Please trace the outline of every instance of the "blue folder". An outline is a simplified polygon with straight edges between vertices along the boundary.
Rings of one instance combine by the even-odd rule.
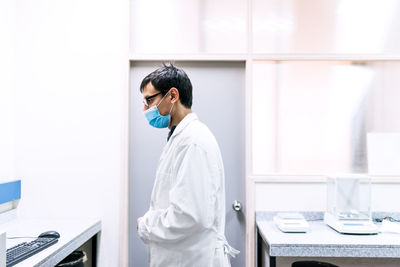
[[[15,180],[17,181],[13,181],[4,183],[0,183],[0,205],[9,202],[20,199],[21,197],[21,180]]]

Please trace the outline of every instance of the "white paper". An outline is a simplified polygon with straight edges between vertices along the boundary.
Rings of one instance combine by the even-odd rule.
[[[392,222],[388,220],[383,220],[380,228],[380,232],[383,233],[399,233],[400,235],[400,223]]]
[[[400,133],[368,133],[367,136],[368,163],[368,170],[369,174],[377,176],[381,175],[398,176],[400,175]]]

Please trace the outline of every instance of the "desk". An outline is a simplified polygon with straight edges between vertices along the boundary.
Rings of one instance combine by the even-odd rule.
[[[40,233],[51,230],[59,231],[60,237],[57,243],[14,266],[17,267],[34,267],[38,266],[42,267],[53,266],[57,264],[72,252],[89,240],[91,240],[93,247],[93,258],[96,259],[96,255],[98,246],[99,235],[101,230],[101,222],[97,220],[83,219],[21,219],[19,218],[0,225],[7,233],[7,237],[37,237]],[[32,238],[24,238],[22,239],[7,239],[7,248],[11,247],[19,243],[32,240]],[[96,266],[96,261],[95,259],[93,266]]]
[[[392,266],[400,266],[400,234],[381,233],[377,235],[344,235],[337,232],[329,227],[322,221],[309,221],[310,227],[308,233],[284,233],[279,230],[273,221],[256,218],[257,228],[257,258],[258,266],[268,265],[272,267],[277,266],[277,258],[298,258],[296,260],[316,258],[334,259],[337,263],[338,258],[357,258],[359,263],[363,257],[370,263],[372,258],[380,261],[379,266],[389,262]],[[266,262],[263,263],[264,256]],[[328,262],[335,263],[330,260]]]

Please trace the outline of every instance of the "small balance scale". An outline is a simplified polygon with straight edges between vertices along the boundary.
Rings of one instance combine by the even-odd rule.
[[[353,218],[341,218],[326,212],[324,215],[324,222],[329,226],[338,232],[344,234],[357,234],[361,235],[372,234],[377,234],[379,230],[377,226],[374,224],[370,218],[361,218],[357,219]]]
[[[338,232],[344,234],[356,234],[360,235],[371,234],[377,234],[379,230],[377,226],[373,223],[371,213],[371,178],[365,175],[356,175],[349,174],[330,177],[328,177],[327,184],[327,210],[324,215],[324,222],[329,226]]]
[[[308,231],[309,225],[302,214],[298,213],[288,212],[290,213],[279,213],[273,218],[275,223],[279,229],[283,232],[288,233],[303,233]]]

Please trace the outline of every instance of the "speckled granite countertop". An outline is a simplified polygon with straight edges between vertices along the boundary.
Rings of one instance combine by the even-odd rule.
[[[272,220],[276,212],[256,212],[256,222],[260,235],[268,247],[270,256],[289,257],[349,257],[400,258],[400,234],[382,233],[375,235],[347,235],[341,234],[332,229],[323,222],[323,212],[305,212],[303,214],[310,225],[308,233],[284,233],[280,231]],[[386,216],[390,216],[394,218],[399,218],[400,213],[373,213],[373,218],[380,218]]]

